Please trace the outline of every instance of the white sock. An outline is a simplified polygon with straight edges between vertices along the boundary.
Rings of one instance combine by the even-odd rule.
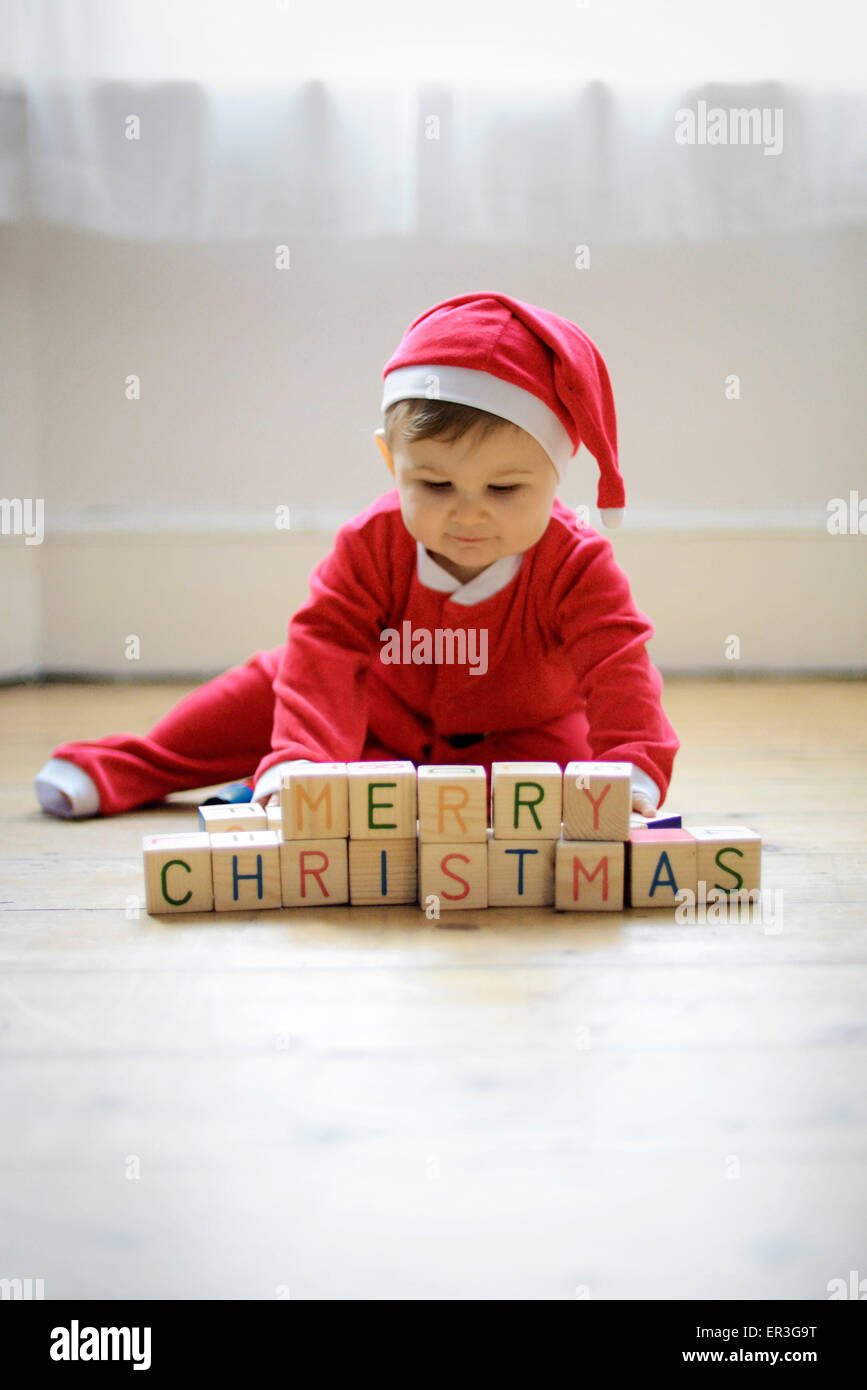
[[[73,763],[64,759],[51,758],[34,779],[34,786],[42,809],[49,813],[62,818],[82,818],[100,815],[100,806],[98,789],[89,775]]]

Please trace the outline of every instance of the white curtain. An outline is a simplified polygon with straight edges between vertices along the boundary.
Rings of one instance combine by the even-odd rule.
[[[731,0],[725,7],[624,0],[502,0],[476,5],[443,0],[422,8],[391,0],[355,7],[306,6],[279,0],[245,4],[119,0],[7,0],[0,29],[6,60],[0,67],[0,220],[31,218],[116,237],[198,242],[262,238],[291,245],[293,237],[425,236],[453,242],[582,246],[596,241],[669,241],[853,224],[864,219],[867,160],[864,86],[855,75],[863,48],[862,7],[831,0],[817,13],[812,4]],[[738,137],[738,111],[760,113],[750,144]],[[696,142],[678,143],[690,116]],[[710,120],[725,140],[711,144]]]

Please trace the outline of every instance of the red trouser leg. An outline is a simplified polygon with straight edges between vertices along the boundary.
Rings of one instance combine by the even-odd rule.
[[[159,799],[171,792],[189,790],[229,780],[250,780],[261,758],[270,752],[275,700],[273,682],[282,648],[259,652],[244,664],[233,668],[188,694],[144,737],[120,733],[95,741],[67,743],[54,750],[53,757],[71,761],[88,773],[98,788],[102,815],[118,814]]]

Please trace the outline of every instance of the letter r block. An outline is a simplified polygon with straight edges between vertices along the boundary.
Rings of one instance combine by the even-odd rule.
[[[561,837],[556,846],[555,875],[555,908],[559,910],[580,911],[621,911],[624,905],[624,882],[625,848],[623,841],[574,841]]]
[[[417,768],[419,840],[438,843],[450,843],[460,841],[483,842],[487,839],[488,809],[487,779],[484,766],[421,765]]]
[[[391,761],[360,761],[347,763],[349,790],[349,836],[354,839],[387,839],[404,840],[417,837],[417,780],[416,767],[410,760]]]
[[[188,912],[211,912],[214,906],[210,838],[205,832],[188,834],[148,835],[142,840],[147,913],[153,915]]]
[[[216,911],[261,910],[272,909],[281,907],[279,843],[276,833],[267,831],[261,831],[218,833],[210,836],[211,850],[213,864],[214,904]]]
[[[279,847],[283,907],[318,907],[345,904],[349,903],[347,839],[322,838],[317,840],[282,840]]]
[[[565,767],[563,792],[564,798],[563,834],[566,840],[628,841],[630,832],[631,802],[631,764],[599,761],[570,761]]]
[[[561,831],[563,773],[557,762],[493,762],[491,766],[493,833],[495,839],[528,840],[557,840]]]

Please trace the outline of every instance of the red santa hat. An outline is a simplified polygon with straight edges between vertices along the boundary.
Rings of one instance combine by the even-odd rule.
[[[457,296],[429,308],[409,325],[400,344],[383,369],[384,387],[382,410],[400,400],[412,398],[441,399],[477,407],[518,425],[539,442],[550,458],[559,480],[583,441],[599,465],[597,505],[607,528],[621,524],[626,493],[618,465],[615,410],[608,370],[596,346],[576,325],[554,313],[494,292]]]

